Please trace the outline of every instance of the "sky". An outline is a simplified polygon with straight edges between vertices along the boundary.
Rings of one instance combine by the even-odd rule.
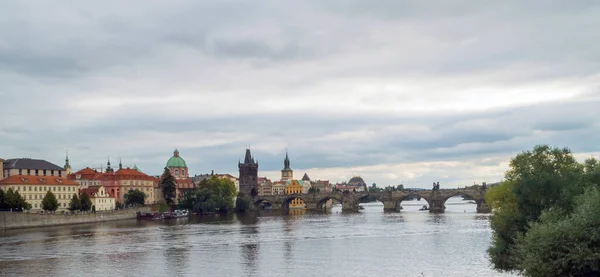
[[[121,159],[126,167],[136,165],[147,174],[159,175],[176,147],[187,162],[191,175],[215,172],[237,175],[237,164],[248,145],[259,164],[259,175],[278,180],[287,148],[297,179],[306,172],[312,178],[341,182],[359,174],[369,184],[430,188],[434,181],[447,188],[502,180],[511,157],[538,144],[570,148],[581,159],[600,156],[600,3],[596,1],[363,1],[359,0],[253,1],[146,0],[114,1],[23,1],[3,1],[0,10],[0,101],[0,158],[37,157],[63,166],[67,149],[73,169],[104,166],[109,156],[113,166]]]

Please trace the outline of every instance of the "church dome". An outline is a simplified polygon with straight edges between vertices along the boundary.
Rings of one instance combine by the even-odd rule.
[[[187,167],[185,160],[179,156],[179,151],[175,149],[174,154],[168,161],[166,166],[170,168],[173,167]]]
[[[354,176],[356,177],[351,178],[349,182],[347,183],[350,185],[365,185],[365,183],[363,179],[359,176]]]

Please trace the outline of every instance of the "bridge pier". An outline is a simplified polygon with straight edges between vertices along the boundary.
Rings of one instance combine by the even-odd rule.
[[[429,213],[444,213],[445,211],[445,207],[444,203],[445,201],[441,199],[431,199],[429,204]]]
[[[398,211],[402,209],[402,208],[399,202],[398,201],[394,201],[390,200],[391,201],[383,201],[384,207],[384,211]]]
[[[477,206],[477,213],[491,213],[491,209],[484,200],[478,200],[477,202],[476,200]]]

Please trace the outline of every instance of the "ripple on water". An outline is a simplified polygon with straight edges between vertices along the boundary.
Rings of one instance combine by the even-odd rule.
[[[6,232],[0,239],[0,269],[3,275],[12,276],[130,276],[135,269],[135,275],[160,276],[190,276],[194,275],[217,276],[310,276],[316,272],[325,276],[385,275],[390,276],[431,276],[510,276],[491,271],[485,252],[490,241],[489,217],[475,214],[473,208],[454,204],[447,214],[437,215],[416,211],[420,206],[408,206],[400,213],[383,213],[381,205],[366,204],[360,213],[343,213],[338,209],[328,214],[304,214],[289,216],[279,216],[275,213],[257,217],[245,216],[238,218],[234,216],[195,218],[166,223],[127,221],[111,222],[95,225],[82,225]]]

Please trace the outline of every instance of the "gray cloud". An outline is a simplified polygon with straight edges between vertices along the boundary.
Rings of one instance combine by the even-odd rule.
[[[471,174],[480,178],[497,178],[504,169],[490,168],[518,152],[540,143],[571,147],[575,152],[600,152],[598,104],[598,30],[600,5],[593,2],[535,1],[506,1],[499,3],[396,1],[317,1],[296,3],[235,1],[217,3],[181,0],[177,1],[130,1],[126,10],[120,2],[55,4],[13,2],[0,11],[2,18],[0,50],[0,109],[4,119],[0,124],[0,157],[36,156],[62,164],[64,150],[68,149],[75,167],[98,166],[110,155],[114,162],[121,156],[128,165],[136,164],[149,173],[159,174],[174,148],[179,147],[193,174],[213,170],[234,173],[245,146],[250,144],[264,171],[279,171],[285,147],[289,148],[294,169],[330,169],[315,178],[331,178],[367,167],[377,171],[371,178],[378,183],[398,181],[382,175],[400,175],[416,184],[429,184],[435,177],[456,184],[472,177],[451,174]],[[431,172],[422,164],[460,162],[465,169],[431,167]],[[407,170],[423,170],[412,175],[392,166],[401,164]]]

